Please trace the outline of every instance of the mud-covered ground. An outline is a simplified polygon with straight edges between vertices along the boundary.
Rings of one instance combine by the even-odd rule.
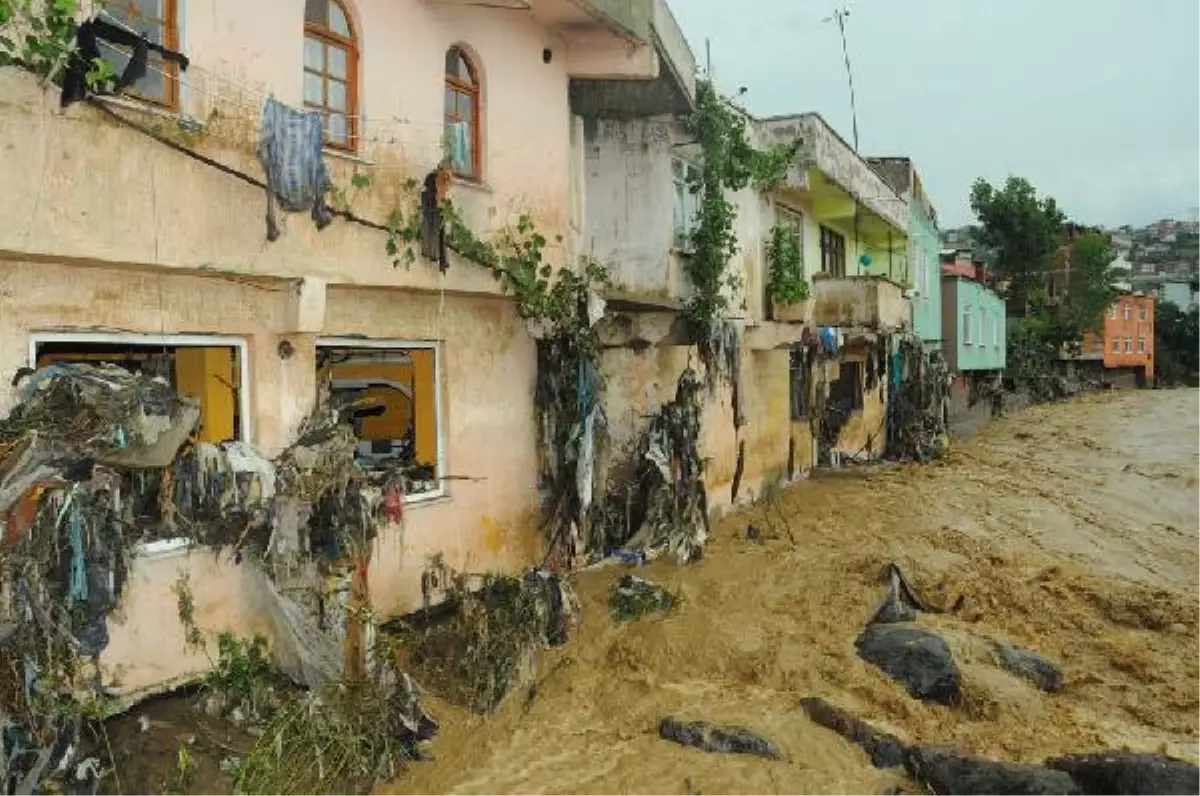
[[[617,626],[605,613],[607,589],[625,570],[614,567],[579,574],[574,581],[584,607],[582,625],[566,647],[543,653],[538,683],[513,695],[495,716],[482,718],[432,699],[444,730],[432,747],[437,760],[413,765],[391,788],[401,792],[882,792],[901,783],[895,773],[873,770],[861,751],[808,721],[797,706],[803,696],[820,695],[903,737],[1012,760],[1037,761],[1051,754],[1124,746],[1198,757],[1198,599],[1198,394],[1195,390],[1101,393],[1065,404],[1032,408],[990,425],[935,465],[893,468],[863,476],[815,479],[784,492],[774,503],[727,517],[717,525],[705,561],[686,568],[660,561],[638,572],[682,594],[683,605],[673,613]],[[1059,661],[1067,678],[1063,692],[1050,696],[970,656],[964,641],[964,703],[954,708],[920,703],[854,654],[853,641],[882,596],[881,571],[894,560],[941,613],[921,617],[951,638],[1002,637]],[[686,749],[658,738],[657,723],[666,714],[740,724],[770,736],[784,748],[788,760],[775,762]],[[750,523],[762,530],[765,541],[745,538]]]

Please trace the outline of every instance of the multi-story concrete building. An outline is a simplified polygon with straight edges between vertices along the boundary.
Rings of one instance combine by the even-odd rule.
[[[942,346],[940,256],[940,233],[938,229],[936,210],[911,160],[903,157],[887,158],[868,158],[869,165],[908,203],[909,213],[906,285],[912,308],[912,329],[930,351],[940,351]]]
[[[135,367],[150,352],[166,361],[166,376],[201,403],[203,440],[244,440],[269,456],[285,447],[316,402],[318,389],[386,392],[384,419],[360,425],[364,457],[401,452],[433,472],[423,493],[408,495],[404,528],[388,527],[377,540],[370,583],[373,606],[384,617],[420,606],[423,562],[436,553],[457,570],[514,570],[540,558],[537,433],[534,414],[535,342],[490,271],[455,253],[388,252],[390,216],[418,214],[420,186],[442,165],[452,172],[447,189],[465,224],[482,238],[528,215],[546,241],[546,260],[554,269],[570,266],[580,254],[587,220],[583,115],[617,94],[629,114],[678,113],[693,93],[691,55],[662,0],[548,0],[489,8],[461,0],[277,0],[192,2],[106,3],[108,15],[191,59],[186,71],[155,56],[130,95],[60,106],[59,93],[16,67],[0,68],[0,290],[0,412],[12,406],[11,375],[27,364],[101,358]],[[265,629],[247,601],[246,567],[161,544],[136,556],[122,619],[114,620],[103,663],[120,670],[127,695],[189,676],[208,665],[205,656],[185,651],[170,585],[183,572],[190,574],[199,624],[246,634]],[[282,236],[269,241],[262,214],[266,199],[257,151],[266,98],[319,111],[325,118],[325,159],[342,214],[320,232],[307,216],[287,216]]]

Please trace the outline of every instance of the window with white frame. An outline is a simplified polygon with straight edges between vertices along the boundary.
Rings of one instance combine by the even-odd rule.
[[[965,305],[962,311],[962,327],[963,331],[962,336],[964,345],[973,345],[973,340],[972,332],[973,326],[973,319],[970,305]]]
[[[1138,337],[1138,353],[1146,354],[1146,342],[1145,337]]]
[[[1133,349],[1132,344],[1132,337],[1125,337],[1125,353],[1132,353]]]
[[[1113,337],[1111,343],[1111,348],[1113,353],[1120,353],[1121,347],[1121,341],[1120,337]]]
[[[1127,321],[1131,319],[1131,308],[1129,304],[1123,304],[1123,318]]]
[[[245,341],[239,338],[217,335],[144,335],[124,333],[64,333],[33,333],[30,343],[30,367],[38,368],[54,364],[109,364],[162,379],[178,392],[194,399],[200,407],[200,418],[191,438],[198,442],[216,443],[249,439],[249,402],[243,385],[248,381]]]
[[[1002,315],[994,320],[992,328],[992,343],[993,347],[999,347],[999,331],[1003,322],[1003,317]]]
[[[442,475],[443,430],[440,412],[437,344],[343,339],[324,339],[318,342],[316,364],[319,402],[336,410],[351,425],[358,440],[356,460],[366,471],[398,473],[402,476],[405,496],[410,500],[440,496],[444,493]]]
[[[673,157],[671,162],[674,197],[674,242],[676,247],[689,252],[692,248],[691,237],[696,228],[699,210],[700,196],[693,188],[699,178],[699,168],[681,158]]]

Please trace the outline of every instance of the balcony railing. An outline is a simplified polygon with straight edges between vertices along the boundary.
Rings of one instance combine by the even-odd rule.
[[[908,300],[899,286],[884,278],[875,276],[856,276],[843,278],[814,278],[811,300],[811,320],[816,326],[853,327],[890,331],[907,327],[910,323],[910,309]]]

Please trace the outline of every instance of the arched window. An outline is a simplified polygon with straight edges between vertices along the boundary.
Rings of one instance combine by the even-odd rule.
[[[357,144],[357,49],[349,15],[341,0],[306,0],[305,16],[304,63],[304,106],[322,111],[325,116],[325,136],[327,144],[333,147],[350,150],[355,149]]]
[[[446,147],[453,172],[459,176],[473,180],[479,180],[481,175],[479,122],[480,114],[480,85],[476,68],[462,48],[454,46],[447,50],[445,61],[445,108],[444,115]]]

